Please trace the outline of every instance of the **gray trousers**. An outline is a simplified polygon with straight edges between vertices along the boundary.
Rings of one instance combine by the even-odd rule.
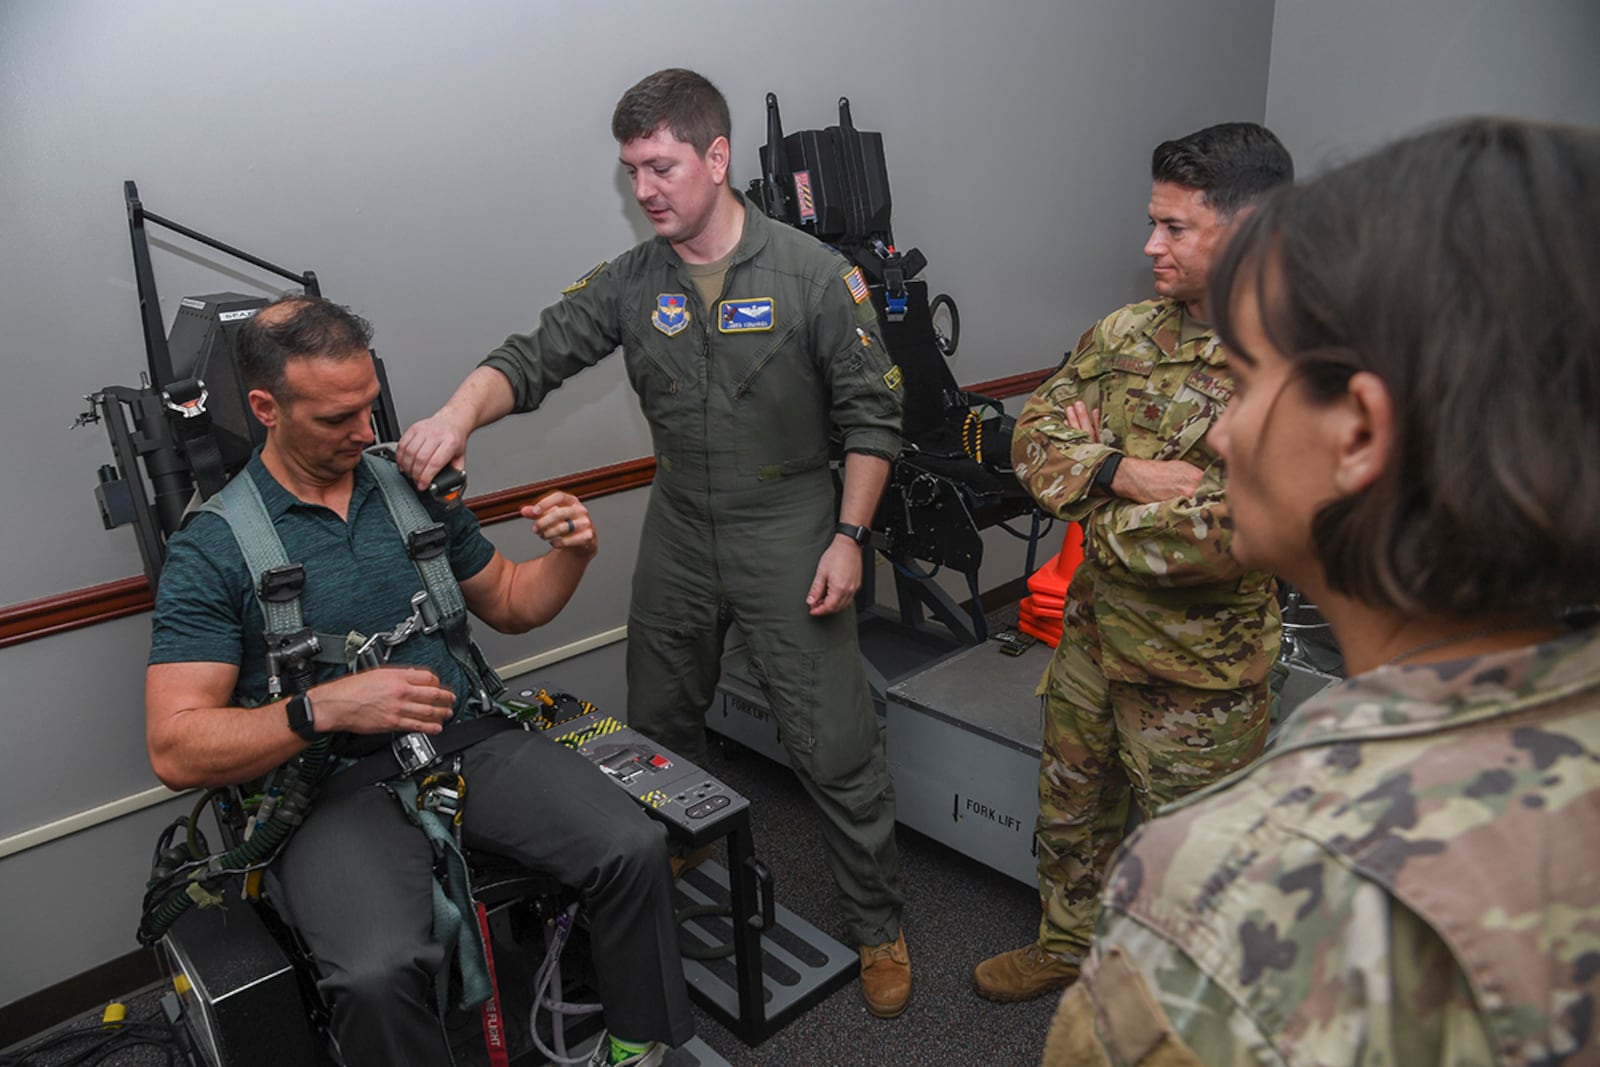
[[[464,751],[462,775],[468,783],[462,838],[465,847],[501,855],[580,890],[589,921],[592,953],[607,1028],[625,1038],[682,1044],[694,1034],[671,912],[672,887],[664,830],[579,754],[538,734],[507,730]],[[373,786],[315,805],[274,866],[286,910],[322,970],[319,987],[332,1006],[332,1032],[349,1064],[433,1067],[452,1062],[435,1008],[434,977],[447,961],[432,935],[432,850],[389,793]]]
[[[629,724],[684,757],[700,761],[705,755],[705,715],[714,700],[726,632],[735,620],[747,637],[753,670],[769,700],[794,769],[821,816],[827,863],[836,883],[848,933],[859,944],[873,945],[896,938],[904,899],[900,884],[893,788],[885,762],[882,728],[873,707],[860,657],[855,612],[851,609],[821,618],[810,617],[804,600],[824,546],[832,538],[831,488],[820,507],[810,494],[770,492],[743,514],[677,505],[657,485],[644,525],[628,626],[627,667]]]

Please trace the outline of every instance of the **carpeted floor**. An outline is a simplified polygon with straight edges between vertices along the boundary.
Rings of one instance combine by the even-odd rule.
[[[902,826],[898,832],[907,897],[905,925],[913,966],[914,992],[906,1013],[895,1020],[878,1020],[866,1011],[854,981],[753,1050],[697,1010],[700,1036],[733,1065],[812,1065],[931,1064],[964,1067],[1038,1063],[1056,997],[1025,1004],[1000,1005],[983,1000],[971,991],[970,970],[975,963],[997,952],[1026,945],[1035,936],[1039,914],[1037,891]],[[707,768],[752,800],[755,847],[778,877],[775,894],[780,903],[835,937],[844,938],[831,880],[822,866],[819,821],[790,771],[744,749],[725,756],[715,744]]]

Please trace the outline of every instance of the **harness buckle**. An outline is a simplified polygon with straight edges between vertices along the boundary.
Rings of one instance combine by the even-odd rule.
[[[415,561],[425,561],[436,557],[443,553],[448,545],[448,531],[442,523],[434,523],[414,530],[407,535],[407,550],[410,557]]]
[[[304,589],[306,577],[303,564],[294,563],[268,569],[262,573],[257,586],[257,595],[264,601],[272,603],[285,603],[293,600],[300,596]]]
[[[391,751],[401,769],[402,775],[408,777],[431,765],[437,758],[437,752],[428,736],[421,733],[413,732],[393,737],[391,741]]]
[[[197,378],[188,378],[170,384],[160,395],[165,408],[186,420],[200,417],[207,413],[208,391],[203,381]]]
[[[441,625],[441,617],[437,606],[428,590],[422,590],[413,595],[410,602],[413,610],[411,621],[415,623],[417,632],[430,635],[438,631]]]
[[[459,774],[437,773],[428,775],[418,786],[417,806],[419,810],[431,811],[443,818],[459,824],[463,812],[466,789],[465,779]]]

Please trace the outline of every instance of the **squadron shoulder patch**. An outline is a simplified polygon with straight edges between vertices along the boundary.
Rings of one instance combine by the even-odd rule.
[[[607,266],[607,261],[602,261],[589,272],[561,290],[562,295],[567,295],[582,289]]]
[[[855,302],[859,305],[869,299],[869,290],[859,267],[853,267],[842,276]]]
[[[674,336],[688,326],[690,317],[685,294],[658,294],[657,305],[651,316],[651,324],[658,330],[668,336]]]
[[[718,322],[719,332],[726,333],[761,332],[773,330],[774,321],[774,302],[772,298],[750,298],[744,299],[725,300],[719,303]]]

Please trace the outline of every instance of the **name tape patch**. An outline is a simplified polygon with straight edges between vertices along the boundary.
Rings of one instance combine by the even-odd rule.
[[[772,330],[774,322],[774,303],[772,298],[748,298],[722,301],[719,305],[718,326],[720,333],[760,332]]]

